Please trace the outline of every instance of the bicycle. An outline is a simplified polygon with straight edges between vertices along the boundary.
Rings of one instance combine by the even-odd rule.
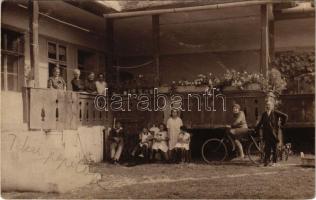
[[[203,143],[201,151],[202,151],[202,158],[206,163],[211,164],[221,163],[225,161],[228,161],[236,157],[236,151],[234,139],[225,131],[224,135],[221,139],[215,138],[209,139]],[[264,146],[262,139],[260,139],[259,134],[257,134],[255,130],[250,129],[246,135],[242,140],[248,136],[248,140],[247,140],[249,144],[246,152],[249,159],[252,163],[256,164],[260,164],[263,162],[264,154],[263,150]]]

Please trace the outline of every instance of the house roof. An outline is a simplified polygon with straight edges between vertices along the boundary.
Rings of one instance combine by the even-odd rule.
[[[63,0],[66,2],[98,15],[101,16],[104,14],[113,13],[132,11],[148,10],[168,8],[178,8],[196,6],[209,5],[223,3],[239,2],[252,1],[250,0],[144,0],[140,1],[136,0]],[[293,4],[293,0],[284,0],[286,7],[290,7],[294,6]]]
[[[107,7],[111,7],[113,9],[118,12],[126,11],[139,10],[156,9],[165,8],[178,7],[193,6],[206,5],[220,3],[233,2],[237,2],[248,1],[250,0],[163,0],[165,1],[154,0],[136,1],[138,0],[120,1],[115,1],[97,0],[98,3]]]

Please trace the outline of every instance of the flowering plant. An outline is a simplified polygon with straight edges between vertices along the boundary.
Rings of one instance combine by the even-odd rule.
[[[211,87],[217,86],[220,82],[220,79],[211,73],[209,73],[208,86]]]
[[[223,76],[224,77],[219,84],[219,87],[222,88],[229,86],[231,86],[235,87],[239,89],[244,89],[244,84],[246,81],[247,75],[246,73],[242,73],[238,72],[237,71],[233,69],[231,70],[227,69]]]
[[[248,73],[247,71],[239,72],[233,69],[234,70],[231,70],[227,69],[223,77],[224,77],[221,81],[218,86],[221,88],[224,88],[228,86],[232,86],[238,89],[243,90],[247,88],[250,84],[258,84],[258,87],[260,87],[260,89],[266,91],[268,88],[268,82],[266,78],[261,74],[255,73]]]
[[[269,85],[268,81],[263,75],[263,74],[254,73],[252,74],[248,74],[246,79],[245,84],[246,86],[252,84],[256,84],[260,85],[260,86],[263,91],[267,91],[269,87]]]
[[[211,88],[214,87],[222,89],[231,86],[236,88],[242,90],[248,89],[248,86],[252,84],[257,84],[259,90],[262,90],[266,92],[272,90],[275,92],[280,92],[285,89],[286,84],[282,78],[280,73],[277,69],[272,69],[269,73],[270,76],[275,77],[269,81],[265,78],[263,74],[257,73],[249,73],[246,71],[240,72],[233,69],[227,69],[223,75],[223,79],[219,79],[218,77],[211,73],[208,74],[208,76],[201,74],[197,75],[197,78],[192,81],[185,80],[175,81],[172,82],[173,87],[180,86],[207,86]]]
[[[272,68],[269,72],[269,79],[267,91],[266,90],[267,95],[266,100],[270,100],[274,101],[275,105],[275,106],[279,106],[281,103],[280,99],[280,95],[286,88],[287,83],[286,82],[284,78],[283,79],[279,70],[275,68]]]
[[[269,72],[269,87],[268,89],[275,94],[278,95],[282,93],[282,91],[286,89],[286,86],[287,84],[284,78],[282,78],[280,71],[275,68],[272,68]]]
[[[220,82],[219,78],[218,78],[211,73],[210,72],[208,76],[201,74],[197,75],[197,78],[192,81],[184,80],[174,81],[173,80],[172,85],[177,86],[211,86],[215,86]]]

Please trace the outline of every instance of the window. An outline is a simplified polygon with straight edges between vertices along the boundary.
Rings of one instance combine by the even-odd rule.
[[[87,77],[89,73],[89,72],[93,71],[93,68],[96,64],[96,58],[94,53],[84,50],[78,50],[78,68],[81,72],[80,78],[83,80],[85,80]]]
[[[6,29],[1,29],[2,32],[1,37],[1,89],[4,91],[20,91],[21,87],[21,80],[18,80],[24,77],[20,75],[23,70],[24,56],[24,35],[17,32]]]
[[[67,47],[64,45],[58,43],[52,42],[48,42],[48,62],[49,72],[49,76],[50,78],[53,74],[53,70],[56,66],[60,68],[61,76],[65,81],[66,83],[67,81]]]

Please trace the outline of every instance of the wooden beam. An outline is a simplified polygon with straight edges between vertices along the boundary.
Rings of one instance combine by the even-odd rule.
[[[295,1],[291,1],[287,2],[277,3],[273,5],[273,9],[276,10],[280,10],[284,9],[291,8],[295,7],[296,5]]]
[[[111,78],[113,78],[114,69],[113,68],[114,64],[113,60],[114,54],[114,24],[113,19],[106,19],[106,36],[105,34],[106,40],[106,57],[105,55],[106,61],[106,66],[105,70],[106,80],[111,80]]]
[[[30,63],[32,68],[33,74],[34,83],[34,87],[39,87],[39,29],[38,21],[39,17],[39,5],[37,0],[30,0],[28,1],[29,7],[29,20],[30,40]]]
[[[261,49],[260,68],[260,72],[266,76],[267,78],[268,76],[268,72],[269,66],[268,68],[269,62],[269,27],[268,6],[266,5],[262,5],[261,8]]]
[[[264,5],[270,3],[277,3],[281,1],[282,0],[251,0],[253,1],[233,2],[227,2],[214,4],[210,5],[194,6],[190,7],[174,8],[163,9],[145,10],[137,11],[123,12],[104,14],[102,15],[106,18],[116,18],[133,17],[151,15],[156,15],[169,13],[190,12],[208,10],[215,10],[227,8],[243,7]]]
[[[275,49],[275,25],[274,20],[270,21],[269,20],[269,25],[268,29],[269,33],[269,48],[270,64],[273,59],[274,59]]]
[[[160,32],[159,19],[159,15],[153,15],[152,18],[152,31],[153,49],[153,60],[155,71],[156,76],[155,79],[155,83],[158,87],[160,83],[160,76],[159,61],[160,63],[159,55],[160,49],[159,40],[160,40],[159,36]]]
[[[299,19],[310,18],[314,18],[315,16],[315,12],[296,13],[282,13],[279,11],[275,12],[274,11],[275,20],[284,20]]]
[[[116,86],[119,87],[120,85],[120,66],[116,65],[115,67],[116,71],[116,77],[115,75],[116,79]]]

